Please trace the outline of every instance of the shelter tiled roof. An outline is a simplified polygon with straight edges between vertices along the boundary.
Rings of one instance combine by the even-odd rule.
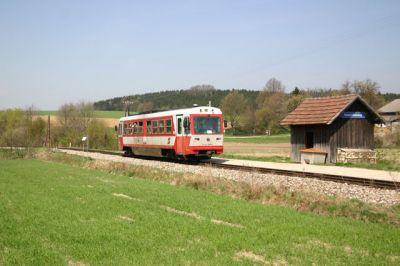
[[[295,110],[290,113],[281,121],[280,125],[296,125],[319,124],[331,124],[340,114],[343,111],[355,101],[355,100],[360,99],[364,104],[369,109],[379,118],[381,119],[379,115],[363,100],[358,95],[350,94],[351,95],[335,96],[327,97],[309,98],[305,99]]]

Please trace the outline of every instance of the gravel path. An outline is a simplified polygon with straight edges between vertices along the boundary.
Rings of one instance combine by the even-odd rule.
[[[264,174],[253,172],[249,172],[221,169],[211,167],[203,166],[186,165],[167,162],[154,161],[134,158],[121,157],[112,155],[108,155],[96,153],[67,150],[61,151],[70,154],[89,156],[94,159],[105,160],[127,163],[134,165],[147,166],[160,169],[167,171],[191,173],[200,175],[204,175],[231,180],[258,183],[265,185],[271,185],[275,186],[286,187],[291,191],[302,191],[322,194],[344,198],[354,198],[369,203],[375,203],[385,205],[389,205],[400,204],[400,191],[374,188],[343,183],[339,183],[308,178],[294,177],[270,174]]]

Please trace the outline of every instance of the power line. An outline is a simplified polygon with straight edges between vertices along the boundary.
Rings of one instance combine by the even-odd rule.
[[[292,55],[282,59],[280,59],[270,64],[263,66],[257,68],[246,72],[242,74],[236,74],[233,76],[238,76],[242,77],[248,75],[258,72],[262,72],[270,68],[290,62],[300,58],[314,54],[330,48],[343,43],[350,40],[359,38],[368,35],[377,31],[385,27],[388,28],[392,26],[399,26],[400,24],[397,20],[391,20],[398,17],[398,15],[390,15],[377,20],[372,28],[370,27],[367,29],[360,30],[347,32],[337,35],[334,39],[329,41],[325,41],[326,44],[320,45],[310,49],[307,51]]]

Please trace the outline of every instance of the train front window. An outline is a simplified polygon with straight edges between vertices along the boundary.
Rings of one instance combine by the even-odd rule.
[[[220,117],[208,117],[202,116],[200,117],[194,117],[194,133],[197,134],[220,134],[221,132],[221,128]]]

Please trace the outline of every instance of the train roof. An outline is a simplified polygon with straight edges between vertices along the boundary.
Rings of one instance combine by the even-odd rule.
[[[192,107],[188,108],[178,109],[162,111],[154,111],[146,112],[129,116],[123,117],[120,118],[120,121],[125,121],[135,119],[142,119],[160,117],[175,115],[184,114],[182,115],[193,114],[222,114],[221,110],[220,109],[216,107],[204,106],[195,106],[197,107]]]

